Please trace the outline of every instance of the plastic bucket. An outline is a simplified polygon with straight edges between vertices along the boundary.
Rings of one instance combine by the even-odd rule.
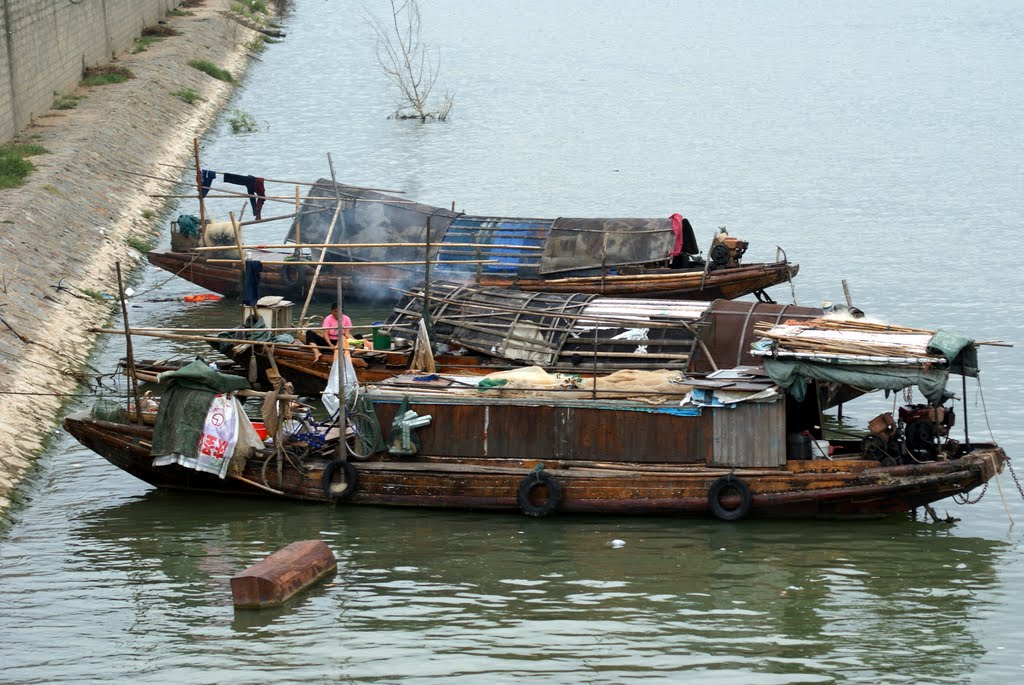
[[[384,322],[372,322],[372,345],[374,350],[391,350],[391,337],[379,329],[384,325]]]
[[[831,459],[830,452],[830,444],[828,440],[812,440],[811,445],[812,459]]]

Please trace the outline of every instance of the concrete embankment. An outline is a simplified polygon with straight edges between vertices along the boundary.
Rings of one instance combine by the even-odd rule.
[[[159,164],[189,165],[193,159],[192,141],[210,126],[227,101],[233,87],[188,65],[191,60],[207,60],[239,77],[248,63],[248,47],[257,34],[229,17],[230,0],[208,0],[201,6],[188,8],[191,15],[166,17],[167,25],[181,33],[152,44],[143,52],[119,55],[116,64],[131,69],[135,78],[121,83],[80,90],[77,108],[41,114],[17,139],[42,144],[49,152],[31,158],[37,168],[23,187],[0,191],[0,370],[0,516],[8,508],[13,491],[52,430],[67,396],[75,394],[96,337],[84,329],[105,324],[114,310],[111,302],[94,299],[89,293],[116,293],[116,261],[128,273],[144,259],[128,242],[151,242],[161,229],[155,222],[165,202],[150,195],[170,192],[181,173]],[[174,93],[190,88],[201,98],[189,105]],[[169,182],[129,175],[128,170],[173,179]]]

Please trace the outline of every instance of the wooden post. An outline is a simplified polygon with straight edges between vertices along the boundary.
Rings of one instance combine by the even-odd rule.
[[[245,292],[246,261],[244,255],[244,250],[240,231],[233,212],[229,212],[229,216],[235,237],[239,258],[241,270],[241,290],[243,302],[243,324],[247,315],[244,302]],[[255,306],[251,306],[254,313],[255,311]]]
[[[970,445],[968,425],[967,399],[966,396],[966,375],[964,366],[962,362],[961,366],[962,384],[962,389],[963,405],[964,409],[963,414],[965,447],[970,450]]]
[[[346,375],[343,371],[343,366],[348,360],[347,342],[344,337],[344,328],[343,323],[344,313],[342,307],[342,280],[339,276],[336,280],[336,295],[339,315],[337,321],[338,340],[335,352],[335,358],[337,365],[337,377],[339,397],[339,441],[337,445],[337,459],[344,461],[347,460],[347,397],[344,382]]]
[[[847,306],[851,308],[853,307],[852,299],[850,293],[846,279],[842,279],[842,286],[844,293]]]
[[[321,251],[321,257],[314,272],[299,319],[298,324],[300,328],[305,326],[306,313],[317,284],[323,264],[323,257],[326,253],[326,247]],[[341,210],[341,204],[340,200],[336,200],[336,204],[335,211],[324,242],[330,243],[337,220]],[[333,166],[331,166],[332,174],[332,183],[333,181]],[[335,189],[337,193],[337,188],[335,183]]]
[[[295,237],[296,247],[294,255],[298,259],[301,255],[301,228],[301,216],[300,193],[299,185],[295,185],[295,204],[296,208],[295,212],[296,228]]]
[[[119,296],[121,304],[126,342],[126,350],[130,384],[128,399],[130,405],[132,393],[135,398],[135,412],[138,425],[143,425],[141,399],[139,394],[137,378],[134,361],[133,350],[125,294],[122,278],[121,265],[119,261],[115,263],[118,284]]]
[[[200,166],[198,138],[194,138],[194,156],[195,162],[197,190],[199,198],[200,228],[200,238],[202,239],[205,235],[206,226],[205,217],[205,212],[202,189],[202,171]]]

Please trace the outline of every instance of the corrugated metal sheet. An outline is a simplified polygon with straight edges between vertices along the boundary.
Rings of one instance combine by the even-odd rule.
[[[455,343],[487,355],[569,371],[597,369],[607,371],[619,368],[686,368],[693,352],[697,328],[709,303],[698,302],[598,297],[590,294],[525,292],[499,288],[484,288],[437,281],[431,285],[431,316],[436,340]],[[387,324],[393,335],[414,336],[423,308],[423,292],[417,289],[399,306]]]
[[[747,402],[737,404],[731,408],[716,408],[711,412],[713,421],[713,453],[711,465],[727,467],[776,467],[784,464],[786,460],[785,401],[781,398],[774,402]]]
[[[469,216],[463,215],[451,222],[440,241],[437,251],[436,273],[441,277],[454,278],[456,274],[504,275],[525,278],[536,278],[545,243],[554,221],[550,219],[539,219]],[[493,263],[470,264],[466,260],[485,260]]]

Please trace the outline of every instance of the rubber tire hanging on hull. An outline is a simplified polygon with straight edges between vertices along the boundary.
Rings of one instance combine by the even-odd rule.
[[[708,495],[709,506],[712,512],[717,518],[727,521],[734,521],[744,518],[749,512],[752,502],[752,496],[749,486],[741,479],[730,474],[717,479],[710,487]],[[730,489],[735,490],[740,498],[740,505],[733,509],[728,509],[724,507],[720,500],[722,494]]]
[[[323,491],[330,500],[341,500],[346,499],[352,495],[356,489],[358,482],[358,473],[355,468],[350,462],[339,459],[335,459],[326,466],[323,472],[321,484]],[[338,492],[332,489],[333,480],[339,469],[343,470],[345,478],[345,487]]]
[[[280,271],[282,282],[286,287],[291,288],[303,287],[307,281],[308,271],[307,267],[300,264],[290,264],[284,266]]]
[[[525,477],[520,483],[517,490],[517,503],[522,512],[528,516],[539,517],[546,516],[555,511],[562,502],[562,491],[560,485],[555,477],[544,471],[537,471]],[[547,487],[548,497],[541,503],[534,502],[531,498],[534,490],[542,486]]]

